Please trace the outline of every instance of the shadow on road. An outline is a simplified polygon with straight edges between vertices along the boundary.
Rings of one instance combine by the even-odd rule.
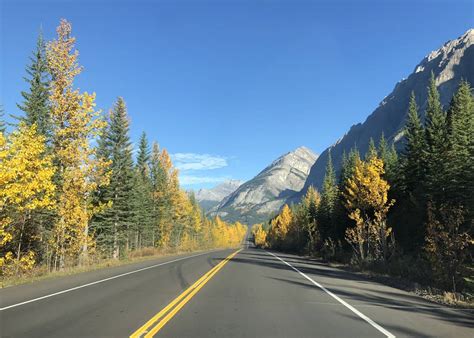
[[[291,255],[277,253],[280,257],[321,284],[329,290],[357,307],[372,306],[377,306],[407,313],[422,313],[435,319],[445,321],[457,325],[469,328],[474,328],[474,311],[468,310],[451,308],[434,303],[412,294],[372,281],[368,278],[351,272],[331,267],[320,261],[301,258]],[[292,268],[261,250],[254,249],[240,253],[231,261],[238,264],[251,264],[269,268],[295,272]],[[281,278],[267,277],[285,283],[304,288],[318,288],[305,279],[298,280]],[[408,335],[423,336],[421,332],[413,332],[407,328],[393,327],[393,329],[404,332]]]

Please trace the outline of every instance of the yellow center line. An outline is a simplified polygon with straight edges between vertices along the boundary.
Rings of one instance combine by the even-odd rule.
[[[188,294],[208,276],[213,271],[221,265],[225,261],[222,261],[208,272],[200,278],[192,285],[186,290],[171,302],[164,308],[154,316],[141,327],[130,336],[132,338],[136,338],[140,337],[144,333],[146,333],[148,328],[159,319],[166,313],[183,298]]]
[[[153,337],[168,321],[172,319],[175,314],[198,292],[220,269],[242,249],[240,249],[231,254],[196,281],[193,285],[188,288],[142,326],[138,330],[131,334],[130,338],[138,338],[145,334],[145,337]],[[155,325],[151,331],[150,328],[162,317],[167,313],[168,313],[165,317]]]

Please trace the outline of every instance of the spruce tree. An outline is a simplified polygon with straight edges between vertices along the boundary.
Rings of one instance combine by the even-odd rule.
[[[331,236],[333,229],[334,212],[336,204],[338,197],[338,188],[336,178],[336,174],[333,166],[331,153],[329,150],[328,155],[328,159],[326,167],[326,171],[323,183],[321,197],[321,202],[319,210],[319,222],[321,231],[321,235],[323,240]]]
[[[101,211],[93,216],[91,220],[91,229],[95,236],[97,247],[107,256],[112,256],[112,249],[113,243],[112,228],[113,228],[110,214],[108,209],[111,207],[111,195],[109,186],[98,186],[92,197],[94,207]],[[103,119],[107,122],[102,129],[97,142],[96,153],[96,157],[100,160],[109,163],[111,162],[111,149],[109,141],[110,123],[110,115]],[[110,175],[110,168],[109,166],[107,174]]]
[[[135,209],[135,240],[134,244],[137,249],[144,246],[153,246],[154,229],[153,224],[153,210],[152,187],[150,168],[150,150],[148,141],[145,133],[143,132],[140,138],[136,164],[135,169],[134,203]]]
[[[449,192],[449,197],[458,203],[462,203],[464,207],[474,206],[474,177],[473,173],[474,163],[474,99],[469,82],[461,81],[458,90],[453,96],[448,112],[449,130],[449,159],[447,162],[447,169],[449,181],[447,185]]]
[[[36,124],[38,133],[47,137],[47,141],[51,134],[51,123],[49,102],[48,100],[49,92],[48,94],[50,79],[45,52],[45,43],[41,32],[39,33],[37,41],[36,49],[30,59],[31,63],[26,69],[27,75],[28,75],[25,79],[29,86],[28,91],[22,91],[21,94],[24,100],[23,104],[18,104],[18,106],[25,114],[21,119],[28,125]]]
[[[396,172],[395,174],[397,162],[398,157],[393,143],[389,147],[387,140],[386,141],[383,131],[379,140],[378,149],[378,153],[384,164],[385,173],[384,178],[392,185],[396,175]]]
[[[110,123],[107,131],[105,140],[102,140],[103,148],[99,152],[108,154],[110,161],[110,183],[103,193],[103,199],[113,205],[104,211],[102,223],[103,237],[103,242],[107,245],[109,253],[115,258],[119,258],[120,255],[125,254],[130,245],[130,231],[133,225],[134,217],[133,199],[134,179],[134,171],[131,144],[129,134],[129,124],[125,102],[123,98],[119,97],[110,115]]]
[[[344,157],[345,153],[343,154],[343,158],[340,179],[340,186],[344,186],[348,178],[350,178],[353,174],[355,166],[355,164],[360,158],[360,154],[356,146],[354,146],[350,151],[348,155],[345,156],[345,160]]]
[[[405,128],[405,147],[402,153],[402,181],[401,185],[403,190],[411,192],[425,179],[425,174],[424,151],[426,147],[424,132],[424,128],[419,116],[418,109],[414,92],[411,93],[407,122]]]
[[[374,139],[371,137],[369,141],[368,149],[365,156],[365,160],[369,160],[373,158],[378,156],[377,151],[377,149],[375,145]]]
[[[168,174],[161,161],[161,155],[158,144],[156,142],[152,144],[152,149],[150,163],[151,179],[153,199],[153,206],[152,211],[153,225],[156,235],[152,239],[154,246],[162,243],[163,236],[165,235],[163,227],[164,223],[171,222],[172,220],[171,203],[168,188],[167,190],[168,180]]]
[[[426,112],[426,121],[425,132],[426,146],[424,150],[424,156],[426,160],[426,174],[425,187],[427,196],[435,202],[439,202],[445,197],[446,179],[446,172],[445,168],[449,157],[447,153],[448,146],[446,115],[441,105],[438,91],[435,82],[434,74],[432,72],[430,83],[428,89],[428,98]]]

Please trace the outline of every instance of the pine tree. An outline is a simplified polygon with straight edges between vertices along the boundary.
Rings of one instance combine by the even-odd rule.
[[[326,167],[326,171],[323,183],[321,195],[321,201],[319,209],[319,215],[318,220],[321,233],[322,241],[332,235],[333,231],[334,221],[334,214],[336,203],[338,198],[339,192],[336,179],[336,174],[333,166],[331,152],[329,151],[328,155],[328,159]]]
[[[36,124],[38,133],[47,137],[48,139],[51,135],[51,123],[50,110],[48,98],[49,94],[48,92],[50,84],[50,76],[49,76],[45,50],[45,43],[43,39],[42,32],[40,32],[37,41],[36,49],[30,59],[31,63],[26,70],[28,77],[25,77],[25,81],[29,84],[29,90],[20,92],[25,102],[17,106],[26,114],[20,119],[30,126]]]
[[[424,150],[424,156],[426,160],[426,172],[425,187],[427,196],[435,202],[441,201],[445,197],[446,179],[446,172],[445,167],[448,160],[447,154],[448,146],[446,115],[441,105],[439,95],[435,81],[434,75],[432,72],[430,83],[428,89],[428,97],[426,113],[426,123],[425,132],[426,146]]]

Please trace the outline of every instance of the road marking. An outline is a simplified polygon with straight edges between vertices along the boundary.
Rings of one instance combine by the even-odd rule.
[[[136,338],[144,336],[146,338],[153,337],[166,323],[170,321],[179,310],[203,287],[223,266],[243,249],[239,249],[231,254],[196,281],[196,282],[182,293],[148,321],[136,331],[129,336],[132,338]],[[163,316],[165,317],[160,320]]]
[[[225,261],[222,261],[214,267],[200,278],[191,286],[171,302],[164,308],[154,316],[141,327],[129,337],[139,337],[142,333],[148,332],[147,329],[155,322],[162,317],[165,313],[179,302],[183,298],[189,293],[207,277],[211,273]]]
[[[71,288],[36,298],[18,303],[1,308],[0,309],[2,311],[13,308],[30,303],[45,299],[76,290],[108,281],[125,276],[133,274],[150,269],[158,267],[179,261],[196,257],[204,255],[216,250],[213,250],[205,252],[189,256],[183,257],[169,261],[142,268],[128,272],[117,275],[100,280],[81,285]]]
[[[374,304],[357,304],[357,308],[373,308],[382,307],[390,309],[405,309],[436,310],[446,310],[463,311],[461,312],[468,311],[474,311],[474,309],[466,308],[456,308],[445,306],[429,306],[407,305],[394,305],[382,303],[376,303]],[[343,304],[337,303],[322,302],[314,301],[307,301],[305,303],[312,304],[329,305],[336,306],[340,306]]]
[[[313,284],[318,287],[324,291],[339,302],[345,306],[357,315],[375,328],[386,336],[386,337],[395,338],[395,335],[388,331],[352,306],[327,289],[322,285],[315,281],[304,273],[299,270],[292,265],[276,255],[271,252],[265,251],[267,253],[273,256],[278,259],[282,262],[290,267]]]

